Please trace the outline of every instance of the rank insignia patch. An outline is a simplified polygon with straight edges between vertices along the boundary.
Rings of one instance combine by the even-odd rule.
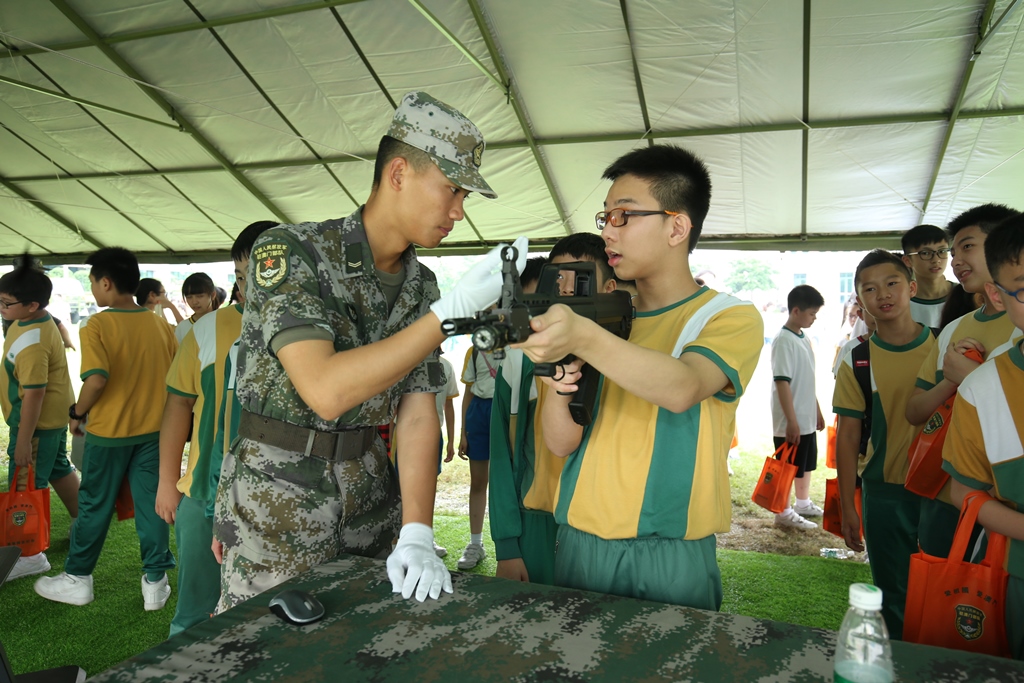
[[[253,249],[251,257],[255,265],[255,281],[258,287],[270,291],[277,287],[287,277],[289,265],[289,247],[285,242],[274,241],[258,245]]]

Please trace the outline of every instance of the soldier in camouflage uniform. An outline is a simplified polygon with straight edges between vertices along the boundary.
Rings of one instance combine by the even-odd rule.
[[[473,190],[493,199],[496,195],[478,173],[485,142],[477,129],[464,115],[420,91],[405,95],[378,150],[372,191],[365,205],[347,218],[266,230],[252,249],[238,363],[237,397],[242,409],[238,435],[223,463],[214,524],[214,553],[223,548],[221,611],[344,552],[384,558],[402,529],[387,569],[395,591],[422,600],[452,590],[450,575],[433,551],[432,517],[436,478],[436,435],[439,429],[433,394],[444,387],[444,374],[434,352],[443,339],[440,320],[470,315],[496,301],[501,289],[500,256],[496,248],[441,299],[434,274],[418,262],[413,244],[435,248],[463,216],[463,199]],[[375,426],[390,423],[400,407],[403,427],[402,496]]]

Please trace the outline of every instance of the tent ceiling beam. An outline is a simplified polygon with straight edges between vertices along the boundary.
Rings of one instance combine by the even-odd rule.
[[[615,134],[572,136],[553,138],[535,138],[534,143],[539,146],[630,141],[637,141],[648,138],[663,139],[803,130],[807,128],[814,130],[948,121],[948,113],[920,113],[858,118],[772,124],[658,131],[650,133],[636,132]],[[223,166],[191,166],[161,170],[134,170],[85,173],[69,176],[55,175],[11,176],[10,180],[16,182],[40,182],[73,179],[111,179],[125,177],[183,175],[224,171]],[[235,164],[237,170],[262,170],[355,162],[375,159],[375,150],[353,155],[324,156],[320,159],[298,159]],[[961,111],[958,119],[977,119],[1011,117],[1024,117],[1024,106],[1006,109]],[[526,140],[501,141],[487,144],[490,149],[516,149],[530,146]]]
[[[197,129],[186,119],[174,110],[173,106],[160,95],[150,88],[141,86],[146,81],[126,60],[110,46],[102,42],[102,39],[91,26],[71,8],[65,0],[50,0],[53,5],[63,14],[109,59],[125,74],[136,81],[140,86],[141,91],[145,94],[174,120],[180,124],[183,131],[187,133],[224,169],[282,222],[291,223],[291,220],[240,171]]]
[[[974,54],[972,58],[976,58],[982,54],[984,47],[1005,21],[1011,16],[1013,12],[1024,4],[1024,0],[1013,0],[991,27],[978,42],[974,49]]]
[[[131,32],[99,39],[103,44],[107,45],[206,29],[296,14],[360,2],[365,0],[322,0],[318,2],[310,2],[289,7],[284,7],[224,17],[212,20],[177,25],[158,29]],[[79,40],[46,47],[11,48],[9,52],[0,53],[0,59],[50,52],[58,52],[94,46],[94,40]]]
[[[632,34],[627,5],[627,0],[620,0],[620,6],[623,17],[624,26],[629,47],[632,66],[637,92],[638,100],[640,106],[644,128],[644,130],[648,132],[652,130],[651,124],[636,53],[635,45],[632,38]],[[655,145],[653,138],[647,138],[649,146]]]
[[[282,111],[219,35],[217,31],[211,28],[209,32],[214,39],[243,75],[288,128],[305,147],[315,159],[320,160],[322,157]],[[329,166],[324,162],[323,167],[336,184],[357,208],[359,203],[348,189]],[[206,20],[190,0],[184,0],[185,4],[202,20]]]
[[[948,116],[948,122],[942,139],[940,143],[934,166],[920,210],[920,221],[924,218],[941,171],[949,143],[951,139],[977,58],[980,53],[979,46],[999,27],[999,23],[1007,16],[1012,6],[1005,12],[998,22],[986,32],[986,27],[989,23],[995,7],[996,0],[987,0],[985,7],[978,25],[978,33],[974,48],[969,56],[960,81],[958,90]]]
[[[549,169],[532,131],[524,108],[520,101],[518,90],[513,87],[496,42],[495,38],[491,33],[481,8],[477,0],[467,0],[480,34],[484,40],[492,61],[499,73],[501,81],[507,84],[503,90],[512,106],[525,137],[526,145],[530,148],[566,234],[572,233],[567,213],[559,196]]]
[[[420,0],[409,0],[409,2],[455,47],[482,73],[498,86],[507,95],[509,88],[505,79],[494,74],[434,15],[426,8]]]
[[[99,103],[70,95],[6,77],[0,75],[0,83],[4,83],[59,99],[75,103],[82,106],[132,118],[165,127],[180,130],[179,124],[162,121],[112,107]]]
[[[765,251],[863,251],[875,248],[898,249],[903,231],[880,231],[867,233],[793,234],[775,236],[753,235],[701,235],[700,249],[719,249]],[[139,263],[155,263],[184,264],[215,262],[231,260],[229,251],[224,250],[167,253],[163,252],[136,252]],[[498,245],[499,241],[491,240],[483,243],[467,242],[443,244],[433,249],[416,248],[418,256],[470,256],[479,255]],[[44,265],[83,264],[90,252],[79,252],[48,255],[44,259]],[[530,239],[530,247],[533,253],[541,253],[550,250],[559,237]]]
[[[802,90],[802,122],[806,124],[810,117],[809,109],[810,91],[810,53],[811,31],[811,0],[804,0],[803,11],[803,19]],[[810,130],[807,125],[802,125],[801,137],[801,234],[806,236],[807,230],[809,143]]]
[[[374,69],[352,33],[335,8],[331,8],[331,13],[342,30],[363,64],[393,109],[397,109],[397,104],[382,81],[375,69]]]
[[[97,241],[72,221],[59,214],[44,203],[5,178],[0,177],[0,185],[36,209],[61,225],[77,237],[89,243],[98,249],[104,246]]]

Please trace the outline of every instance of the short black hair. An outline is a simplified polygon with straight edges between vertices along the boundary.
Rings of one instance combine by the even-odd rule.
[[[430,155],[420,149],[386,135],[380,141],[374,165],[374,171],[372,183],[372,189],[376,189],[380,182],[385,168],[394,158],[399,157],[406,159],[416,172],[421,172],[430,165],[434,163]]]
[[[547,262],[547,258],[542,256],[536,256],[528,259],[520,276],[521,285],[525,286],[533,282],[539,281],[540,275],[543,268]]]
[[[185,279],[182,285],[182,292],[183,296],[202,294],[208,294],[212,297],[216,297],[216,287],[211,277],[207,274],[203,272],[198,272],[190,275]]]
[[[605,281],[615,279],[615,273],[608,263],[608,255],[605,249],[604,240],[596,233],[581,232],[567,235],[554,244],[548,256],[549,260],[562,256],[568,256],[578,260],[588,257],[597,264]]]
[[[927,224],[922,224],[908,230],[901,238],[901,243],[903,254],[905,255],[918,249],[923,246],[935,243],[944,243],[948,244],[948,238],[945,232],[940,228],[936,226]]]
[[[950,239],[954,238],[959,231],[977,225],[986,236],[998,225],[1005,220],[1020,213],[1014,209],[1002,204],[989,203],[977,206],[965,211],[952,220],[947,227],[947,233]]]
[[[683,212],[689,216],[692,226],[689,238],[688,249],[691,254],[696,247],[710,204],[712,186],[709,172],[703,161],[693,153],[673,145],[662,144],[639,148],[622,156],[605,169],[602,178],[613,181],[624,175],[633,175],[649,183],[651,194],[663,210]]]
[[[904,262],[900,257],[893,253],[883,249],[874,249],[867,254],[860,262],[856,268],[854,282],[857,289],[860,284],[860,278],[862,271],[868,268],[889,263],[895,266],[899,272],[905,277],[908,282],[913,281],[913,272]]]
[[[1003,222],[988,234],[984,246],[986,260],[991,278],[995,280],[1004,265],[1020,265],[1024,248],[1024,215],[1018,214]]]
[[[236,238],[232,246],[230,254],[232,260],[237,261],[248,258],[257,239],[263,232],[280,224],[276,222],[263,220],[252,223],[245,228]]]
[[[792,311],[795,308],[802,310],[823,306],[825,302],[823,296],[816,289],[809,285],[804,284],[794,287],[789,293],[787,299],[788,310]]]
[[[135,296],[136,301],[139,306],[144,306],[150,294],[153,293],[159,294],[164,288],[161,282],[152,278],[142,278],[137,286]]]
[[[45,309],[49,302],[52,291],[52,283],[47,275],[37,267],[35,260],[30,254],[26,253],[16,260],[14,269],[0,277],[0,293],[7,294],[26,305],[36,301],[40,309]]]
[[[120,247],[105,247],[91,254],[86,260],[86,264],[91,266],[90,274],[94,280],[98,281],[104,278],[108,278],[120,294],[131,294],[137,291],[140,279],[139,265],[136,257],[130,250]]]

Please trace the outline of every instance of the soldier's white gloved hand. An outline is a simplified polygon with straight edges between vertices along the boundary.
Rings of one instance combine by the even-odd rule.
[[[429,307],[442,322],[447,319],[472,317],[476,312],[486,309],[499,299],[503,282],[501,250],[508,245],[500,244],[469,270],[450,291]],[[525,236],[517,239],[513,245],[518,251],[516,265],[517,272],[522,272],[528,256],[528,240]]]
[[[431,527],[420,523],[408,523],[402,527],[398,541],[387,561],[387,571],[394,593],[402,593],[403,598],[408,599],[415,591],[417,600],[423,602],[428,595],[434,599],[438,598],[442,589],[448,593],[453,593],[451,577],[444,563],[435,553],[433,545],[434,536]]]

